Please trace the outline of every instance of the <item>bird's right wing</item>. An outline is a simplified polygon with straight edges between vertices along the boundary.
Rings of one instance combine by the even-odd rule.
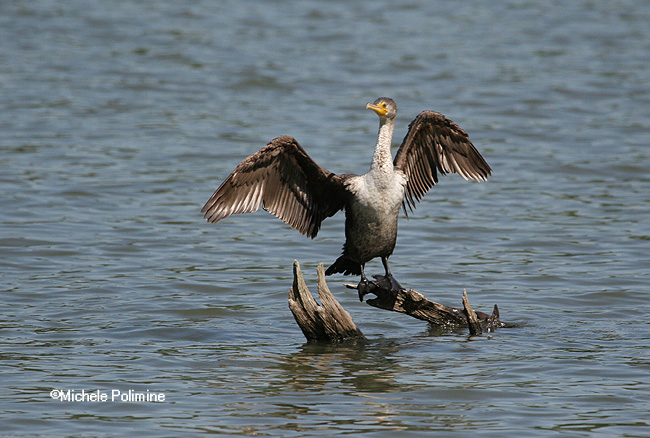
[[[318,233],[322,220],[333,215],[344,207],[349,192],[345,189],[345,177],[337,175],[326,170],[313,161],[295,139],[289,136],[281,136],[273,140],[258,152],[244,159],[219,187],[201,210],[208,221],[214,223],[233,214],[250,213],[258,210],[260,206],[306,236],[313,238]]]

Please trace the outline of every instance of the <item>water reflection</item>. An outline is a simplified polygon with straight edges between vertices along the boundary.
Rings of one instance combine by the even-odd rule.
[[[450,427],[478,427],[485,420],[470,419],[464,414],[475,403],[463,396],[468,394],[468,388],[449,389],[444,381],[438,386],[432,378],[445,365],[444,361],[432,360],[426,365],[427,373],[422,374],[422,366],[415,370],[412,363],[403,364],[411,350],[416,357],[422,354],[412,343],[383,339],[376,341],[354,341],[336,344],[306,343],[292,352],[275,358],[262,367],[251,364],[247,368],[252,375],[245,377],[248,395],[227,401],[223,407],[237,421],[232,430],[250,433],[271,430],[286,431],[328,430],[332,433],[358,432],[361,421],[365,432],[382,432],[446,430]]]
[[[403,368],[397,360],[391,357],[400,349],[396,341],[367,341],[357,340],[339,344],[306,343],[296,352],[285,356],[278,367],[286,373],[286,385],[297,391],[307,391],[315,389],[320,389],[324,386],[334,384],[347,391],[379,393],[386,393],[400,390],[400,386],[395,379],[396,374],[400,373]]]

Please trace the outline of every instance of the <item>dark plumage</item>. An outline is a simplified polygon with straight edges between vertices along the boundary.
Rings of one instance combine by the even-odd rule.
[[[394,163],[395,167],[403,171],[408,177],[406,202],[412,212],[415,207],[415,201],[419,201],[426,192],[438,182],[437,170],[443,175],[456,172],[466,180],[486,181],[492,170],[471,142],[467,133],[455,123],[448,119],[442,114],[432,111],[423,111],[410,123],[407,133],[395,157]]]
[[[380,98],[366,106],[380,116],[380,129],[370,169],[365,175],[337,175],[324,169],[313,161],[293,137],[287,136],[278,137],[256,153],[243,160],[213,194],[202,209],[206,219],[213,223],[233,214],[254,212],[261,206],[303,234],[313,238],[317,235],[323,220],[342,209],[346,210],[346,240],[342,256],[326,270],[326,274],[340,273],[361,275],[363,283],[368,284],[362,267],[374,257],[381,257],[388,278],[393,281],[387,261],[394,249],[397,233],[397,219],[400,207],[412,209],[425,193],[438,182],[438,174],[457,173],[465,179],[486,181],[492,170],[473,145],[465,131],[441,114],[433,111],[423,111],[410,124],[406,135],[393,161],[390,150],[397,108],[393,100],[388,98]]]
[[[306,236],[313,238],[319,231],[322,220],[333,215],[344,207],[346,200],[349,195],[344,186],[345,176],[340,176],[326,170],[314,162],[292,136],[282,136],[276,138],[259,151],[243,160],[218,188],[204,206],[202,211],[209,222],[214,223],[233,214],[250,213],[258,210],[261,204],[265,210],[273,214]]]

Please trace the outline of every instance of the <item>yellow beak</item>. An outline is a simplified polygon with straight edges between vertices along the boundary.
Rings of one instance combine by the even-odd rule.
[[[366,108],[367,109],[371,109],[376,112],[378,116],[383,116],[388,112],[387,108],[371,103],[367,103]]]

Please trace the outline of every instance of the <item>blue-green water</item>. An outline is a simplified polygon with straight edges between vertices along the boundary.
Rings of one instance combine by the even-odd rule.
[[[0,435],[34,437],[54,435],[100,437],[137,433],[142,436],[245,435],[296,437],[344,435],[383,436],[650,436],[650,332],[648,296],[650,289],[650,5],[647,1],[577,2],[522,1],[461,3],[415,0],[410,2],[92,1],[42,1],[0,2],[0,270],[0,368]],[[402,225],[391,267],[400,281],[439,302],[456,306],[465,287],[475,308],[487,311],[497,302],[503,319],[523,326],[473,338],[462,332],[440,334],[421,322],[366,306],[341,284],[350,278],[331,277],[330,288],[371,341],[362,345],[307,345],[286,304],[293,259],[299,259],[311,285],[317,264],[333,262],[343,244],[343,215],[328,219],[317,239],[310,241],[265,212],[230,218],[215,225],[205,224],[199,210],[215,188],[242,159],[279,134],[294,135],[318,163],[337,173],[365,173],[374,145],[378,118],[363,106],[379,96],[392,96],[399,106],[397,143],[410,120],[422,109],[438,110],[465,128],[494,171],[487,184],[469,184],[456,175],[443,178]],[[94,392],[131,391],[165,394],[164,402],[61,402],[49,397],[52,389]],[[383,271],[377,260],[367,267],[370,274]]]

